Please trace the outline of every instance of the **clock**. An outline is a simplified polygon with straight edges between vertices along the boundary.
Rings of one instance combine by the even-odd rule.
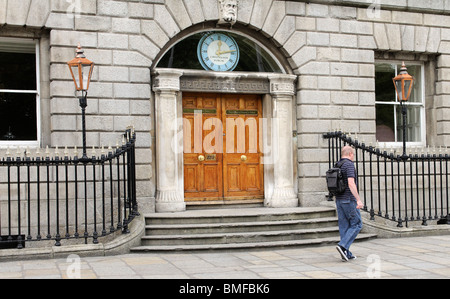
[[[238,45],[234,38],[223,33],[209,33],[201,38],[198,44],[197,51],[199,62],[205,70],[222,71],[231,71],[238,65],[240,54]]]

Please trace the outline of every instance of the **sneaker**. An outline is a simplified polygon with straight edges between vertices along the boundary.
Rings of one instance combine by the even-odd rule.
[[[342,261],[348,261],[347,252],[344,248],[339,245],[337,245],[336,248],[340,255],[341,255]]]
[[[353,260],[357,258],[357,257],[352,254],[349,250],[345,251],[347,252],[347,256],[348,260]]]
[[[353,255],[349,255],[347,258],[349,259],[347,260],[353,260],[357,259],[357,257]]]

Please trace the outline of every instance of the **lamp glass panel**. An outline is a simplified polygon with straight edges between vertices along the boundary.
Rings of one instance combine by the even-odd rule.
[[[82,68],[83,87],[84,90],[87,90],[89,86],[90,78],[91,71],[92,65],[83,65]]]
[[[406,101],[409,94],[411,84],[411,80],[403,80],[404,82],[404,92],[405,94],[403,95],[405,98]]]
[[[401,80],[397,80],[399,81],[395,81],[396,88],[398,97],[398,101],[402,101],[403,96],[402,91]]]
[[[71,70],[75,80],[76,87],[77,91],[81,87],[80,82],[79,69],[78,65],[71,65]]]

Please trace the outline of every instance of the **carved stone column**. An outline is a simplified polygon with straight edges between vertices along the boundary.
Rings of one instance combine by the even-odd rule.
[[[295,92],[294,83],[296,76],[292,75],[274,75],[269,77],[270,83],[270,93],[273,99],[272,128],[272,148],[274,176],[274,187],[272,196],[267,200],[267,205],[271,207],[298,207],[298,199],[294,187],[293,155],[292,132],[292,104]]]
[[[156,202],[156,212],[169,212],[184,211],[186,207],[183,196],[180,192],[179,184],[180,184],[178,172],[183,170],[178,168],[179,160],[178,149],[173,149],[177,126],[177,94],[180,89],[180,83],[181,71],[172,70],[158,69],[156,72],[156,77],[153,88],[155,92],[156,136],[156,171],[157,179]]]

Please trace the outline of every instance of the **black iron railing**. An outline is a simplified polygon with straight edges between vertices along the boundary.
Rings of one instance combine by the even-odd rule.
[[[428,221],[435,220],[439,223],[446,223],[450,221],[449,208],[449,169],[450,159],[448,153],[440,148],[413,149],[409,154],[399,155],[392,150],[383,150],[361,142],[339,131],[324,134],[323,137],[328,140],[329,167],[339,160],[341,148],[346,145],[352,146],[355,150],[355,158],[354,162],[358,177],[358,187],[360,196],[364,204],[363,210],[370,213],[370,219],[374,220],[375,215],[397,222],[397,227],[402,227],[404,222],[408,227],[408,221],[421,221],[423,225],[427,225]]]
[[[60,246],[63,239],[84,239],[85,244],[88,238],[92,238],[94,244],[98,242],[98,238],[120,231],[124,233],[129,233],[128,225],[138,213],[136,198],[135,145],[135,133],[129,128],[123,136],[122,145],[113,149],[103,150],[97,156],[94,150],[90,158],[79,158],[75,150],[74,156],[70,157],[67,151],[60,156],[57,150],[52,156],[47,152],[42,157],[38,154],[32,157],[26,152],[15,157],[6,157],[0,160],[0,248],[23,248],[26,242],[31,241],[54,240],[56,246]]]

